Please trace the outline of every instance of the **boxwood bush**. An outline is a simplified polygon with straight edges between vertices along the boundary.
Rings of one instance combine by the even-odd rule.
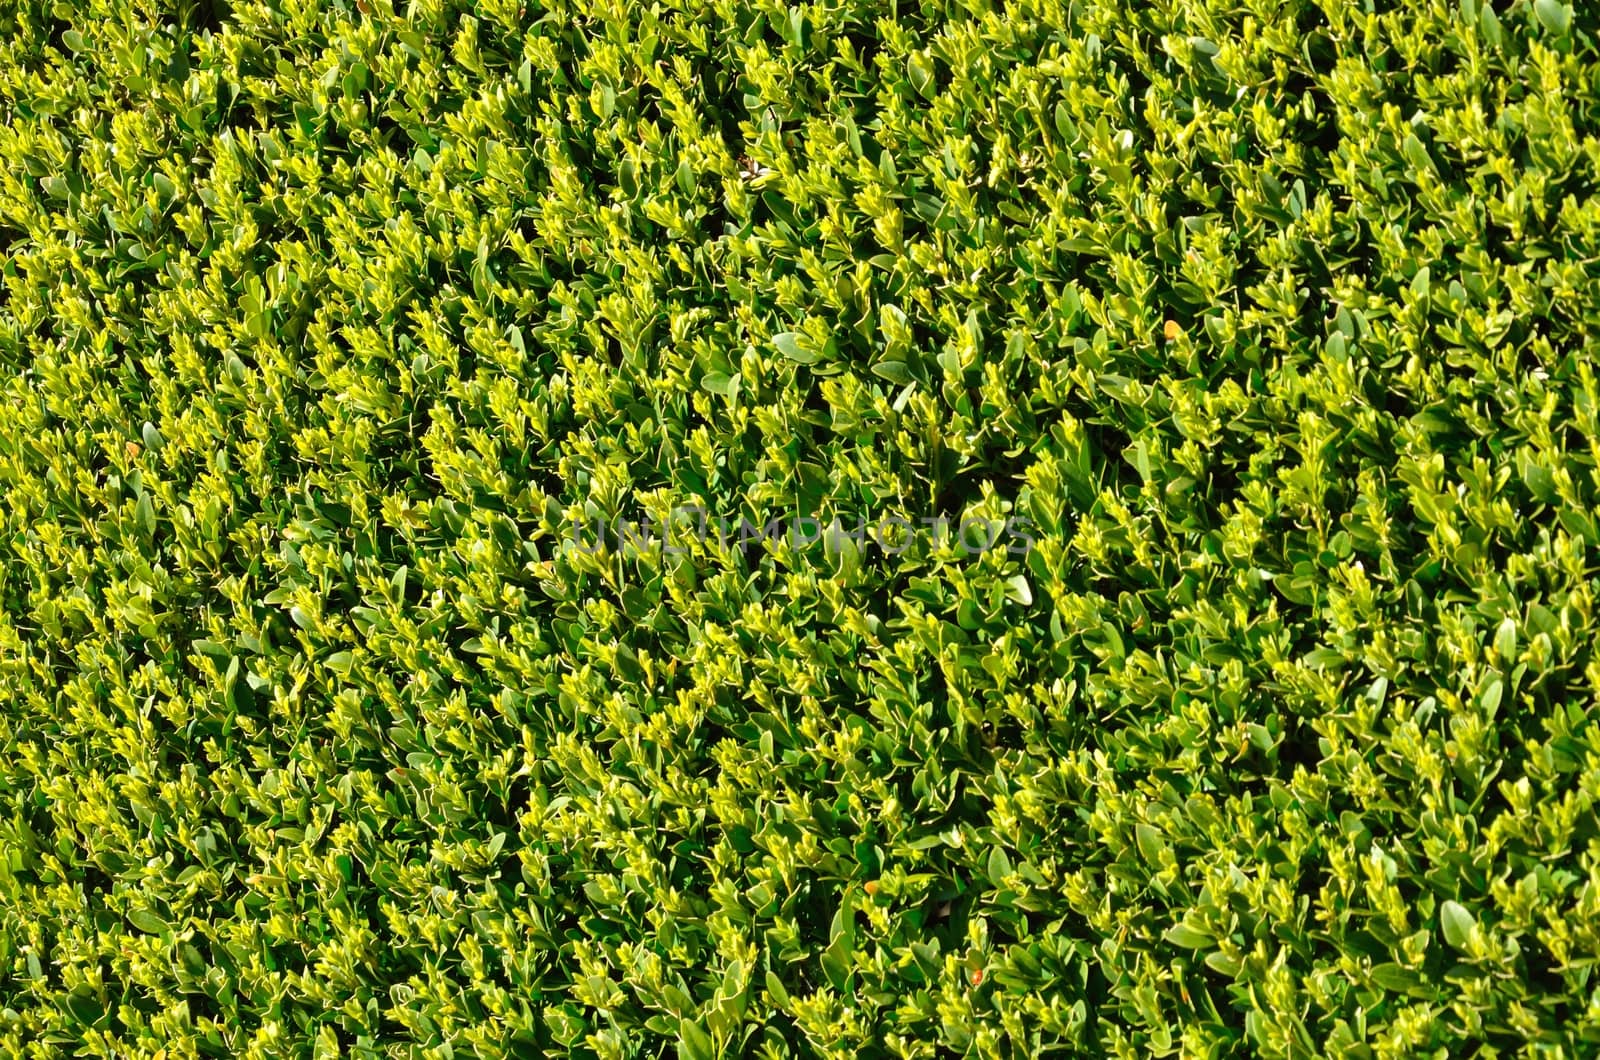
[[[1600,1049],[1600,666],[1594,552],[1600,551],[1600,18],[1572,0],[13,0],[0,9],[0,1050],[11,1057],[475,1057],[1594,1056]],[[574,529],[624,519],[677,528],[697,512],[720,532],[583,542]],[[935,521],[1026,524],[1024,547],[971,548]],[[795,518],[841,521],[819,539],[744,531]]]

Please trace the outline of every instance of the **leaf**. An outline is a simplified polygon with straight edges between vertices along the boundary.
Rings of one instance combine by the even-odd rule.
[[[1417,974],[1394,963],[1382,963],[1374,966],[1370,973],[1372,981],[1377,985],[1386,990],[1404,993],[1421,985],[1421,979]]]
[[[1166,840],[1154,826],[1144,823],[1138,823],[1135,828],[1135,835],[1138,851],[1145,861],[1154,866],[1159,867],[1168,848]]]
[[[157,523],[154,508],[148,493],[141,493],[135,505],[135,519],[137,527],[147,537],[152,537],[155,532]]]
[[[785,357],[800,364],[808,365],[816,362],[819,358],[818,354],[802,343],[803,336],[793,332],[784,332],[773,335],[773,344]]]
[[[1431,271],[1426,265],[1416,271],[1411,284],[1411,289],[1414,296],[1425,304],[1431,294]],[[1426,158],[1426,153],[1419,141],[1416,141],[1417,148]],[[1416,139],[1413,135],[1408,134],[1408,143]],[[1429,163],[1431,168],[1431,159]]]
[[[780,1010],[786,1010],[790,1004],[790,997],[781,979],[769,969],[765,977],[767,991],[771,996],[774,1003]]]
[[[1478,697],[1478,706],[1487,714],[1492,717],[1496,714],[1503,698],[1504,682],[1497,676],[1489,681]]]
[[[127,917],[130,924],[136,929],[146,934],[155,935],[164,935],[169,929],[169,925],[157,915],[147,910],[138,909],[128,912]]]
[[[1071,118],[1069,110],[1064,102],[1058,102],[1053,112],[1054,122],[1057,132],[1065,142],[1070,143],[1076,138],[1076,127]]]
[[[684,1018],[679,1023],[678,1057],[682,1060],[714,1060],[715,1053],[714,1042],[704,1028],[697,1022]]]
[[[872,367],[872,373],[897,385],[904,385],[912,382],[912,376],[905,363],[897,360],[886,360],[875,363]]]
[[[855,946],[855,913],[848,893],[845,894],[832,920],[829,933],[830,943],[821,956],[820,964],[831,985],[842,991],[847,989],[853,969],[852,953]]]
[[[996,846],[992,849],[988,859],[987,872],[989,880],[997,887],[1003,886],[1004,879],[1011,874],[1012,868],[1010,861],[1003,848]]]
[[[1211,935],[1190,927],[1182,923],[1178,923],[1169,928],[1164,936],[1167,941],[1178,947],[1188,949],[1202,949],[1212,946],[1215,941]]]
[[[1560,36],[1565,35],[1571,27],[1573,12],[1572,6],[1560,3],[1556,0],[1534,0],[1534,10],[1538,20],[1548,32]]]
[[[1402,153],[1406,161],[1419,173],[1431,173],[1434,169],[1433,162],[1426,148],[1415,134],[1408,131],[1402,143]],[[1424,286],[1427,282],[1427,275],[1425,270],[1418,270]]]
[[[1469,942],[1477,931],[1477,924],[1475,919],[1467,909],[1453,900],[1447,900],[1440,906],[1440,920],[1443,936],[1449,945],[1459,951],[1465,951]]]
[[[87,1026],[91,1026],[98,1022],[104,1014],[104,1010],[98,999],[95,989],[85,983],[74,988],[66,997],[66,1005],[74,1019]]]
[[[748,973],[745,965],[742,960],[736,959],[730,961],[724,970],[722,983],[718,991],[718,998],[723,999],[737,999],[742,997],[748,985]]]
[[[824,554],[831,563],[835,576],[847,585],[852,583],[861,566],[861,550],[853,529],[835,522],[823,531]]]
[[[1346,661],[1344,654],[1335,649],[1323,646],[1313,649],[1304,654],[1301,658],[1301,662],[1308,667],[1314,669],[1339,668],[1345,665]]]
[[[341,89],[346,97],[354,99],[366,90],[370,71],[364,63],[356,62],[341,80]]]
[[[1479,12],[1479,27],[1487,43],[1492,47],[1498,50],[1503,46],[1503,32],[1500,21],[1493,7],[1492,0],[1483,0],[1483,5]]]
[[[732,399],[736,395],[739,387],[739,377],[737,373],[731,376],[719,371],[709,371],[701,378],[701,387],[707,392]]]
[[[1517,657],[1518,643],[1517,623],[1513,618],[1507,617],[1498,626],[1494,641],[1494,645],[1497,656],[1504,662],[1510,662]]]
[[[919,52],[911,55],[908,61],[908,74],[911,86],[918,94],[930,99],[933,98],[932,85],[934,74],[932,62],[924,55]]]
[[[1113,623],[1106,621],[1101,624],[1100,630],[1115,658],[1122,659],[1126,657],[1127,651],[1122,637],[1119,630]]]

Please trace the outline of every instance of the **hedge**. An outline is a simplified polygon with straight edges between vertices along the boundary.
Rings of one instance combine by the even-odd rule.
[[[1594,577],[1600,541],[1600,12],[1582,2],[1484,0],[10,0],[0,14],[0,1052],[13,1057],[1342,1057],[1593,1056],[1600,1052],[1600,628]]]

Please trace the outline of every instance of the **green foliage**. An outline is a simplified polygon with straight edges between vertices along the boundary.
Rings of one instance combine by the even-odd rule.
[[[1591,551],[1599,550],[1600,25],[1590,5],[1549,0],[1014,0],[713,0],[69,0],[13,0],[0,11],[0,513],[0,1049],[8,1056],[1345,1056],[1594,1055],[1600,1048],[1600,658]],[[1037,547],[970,554],[921,534],[909,543],[586,551],[561,544],[575,524],[694,507],[760,524],[777,515],[1027,516]]]

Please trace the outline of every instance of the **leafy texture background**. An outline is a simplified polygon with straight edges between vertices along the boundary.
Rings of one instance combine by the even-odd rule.
[[[1596,598],[1600,213],[1600,25],[1586,3],[1320,0],[820,0],[551,0],[11,0],[0,29],[0,1049],[12,1056],[1301,1056],[1592,1056],[1600,1046]],[[1028,518],[1036,547],[973,554],[939,541],[584,551],[561,546],[574,524],[692,507],[760,523],[779,515]]]

